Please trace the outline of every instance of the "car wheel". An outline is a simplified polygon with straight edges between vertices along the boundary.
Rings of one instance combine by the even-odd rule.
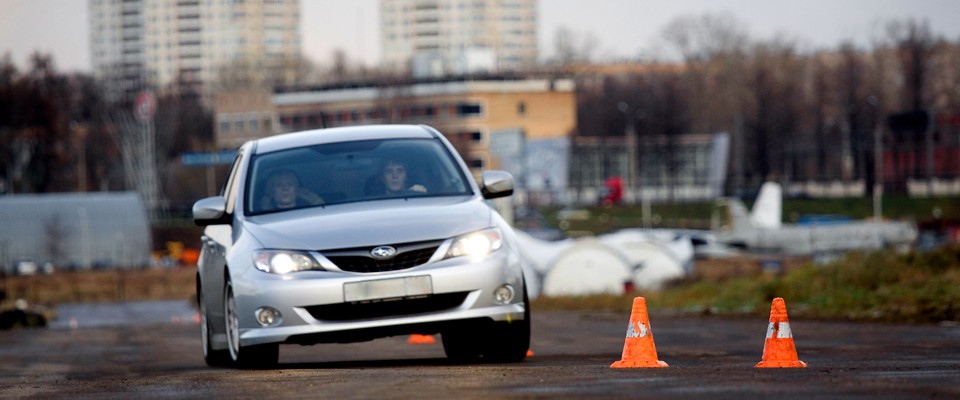
[[[484,352],[484,357],[485,361],[494,362],[518,362],[524,360],[529,349],[530,341],[530,308],[526,290],[524,287],[524,319],[520,321],[496,322],[486,337],[486,348]]]
[[[214,350],[211,346],[211,341],[212,329],[210,326],[208,312],[201,285],[198,285],[197,289],[198,303],[200,322],[201,344],[202,346],[204,359],[208,366],[217,367],[226,367],[231,365],[231,358],[228,350]]]
[[[469,362],[476,361],[482,354],[482,347],[481,339],[477,333],[480,327],[475,324],[462,324],[444,331],[441,334],[441,339],[445,353],[449,359],[458,362]]]
[[[240,341],[239,318],[238,310],[236,304],[231,281],[227,280],[225,285],[224,298],[226,335],[228,344],[229,354],[235,366],[242,368],[270,368],[277,364],[279,353],[279,345],[274,343],[250,346],[241,346]]]
[[[528,297],[524,286],[524,319],[520,321],[498,322],[486,324],[462,324],[443,332],[441,336],[445,352],[448,358],[460,362],[467,362],[476,361],[482,356],[484,361],[491,362],[518,362],[525,359],[530,344],[530,314]]]

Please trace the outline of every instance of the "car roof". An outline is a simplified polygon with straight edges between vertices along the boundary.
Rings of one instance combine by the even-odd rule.
[[[436,131],[431,128],[420,125],[365,125],[361,126],[341,127],[303,131],[272,136],[256,140],[254,152],[258,154],[311,145],[349,141],[406,138],[435,138]]]

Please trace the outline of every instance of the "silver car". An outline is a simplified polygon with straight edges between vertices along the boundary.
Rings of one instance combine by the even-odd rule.
[[[205,226],[196,282],[201,321],[201,341],[205,360],[210,366],[269,367],[277,363],[279,344],[349,343],[396,335],[440,333],[447,357],[461,361],[510,362],[524,360],[529,345],[530,327],[529,306],[514,231],[484,200],[512,195],[514,184],[508,172],[484,171],[478,184],[454,148],[439,132],[428,126],[383,125],[305,131],[250,141],[241,146],[221,195],[200,200],[192,207],[195,223]]]

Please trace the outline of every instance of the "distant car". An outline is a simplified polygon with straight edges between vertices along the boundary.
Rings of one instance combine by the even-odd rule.
[[[269,367],[278,362],[278,345],[355,342],[396,335],[440,333],[446,355],[452,359],[512,362],[524,359],[529,346],[530,328],[529,306],[515,233],[484,200],[513,194],[513,177],[502,171],[483,171],[479,184],[443,134],[428,126],[384,125],[305,131],[250,141],[241,146],[221,195],[200,200],[193,207],[194,221],[205,228],[198,265],[197,290],[201,321],[201,341],[205,360],[210,366]],[[400,191],[392,192],[394,172],[399,163],[405,168],[406,182]],[[287,191],[296,184],[296,196]]]
[[[15,269],[15,274],[23,276],[36,275],[39,269],[37,264],[35,261],[28,259],[20,259],[16,262]]]

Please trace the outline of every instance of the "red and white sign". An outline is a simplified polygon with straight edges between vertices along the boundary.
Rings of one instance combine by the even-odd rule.
[[[147,122],[153,119],[156,109],[156,99],[152,92],[141,92],[137,97],[135,102],[134,113],[137,119],[141,122]]]

